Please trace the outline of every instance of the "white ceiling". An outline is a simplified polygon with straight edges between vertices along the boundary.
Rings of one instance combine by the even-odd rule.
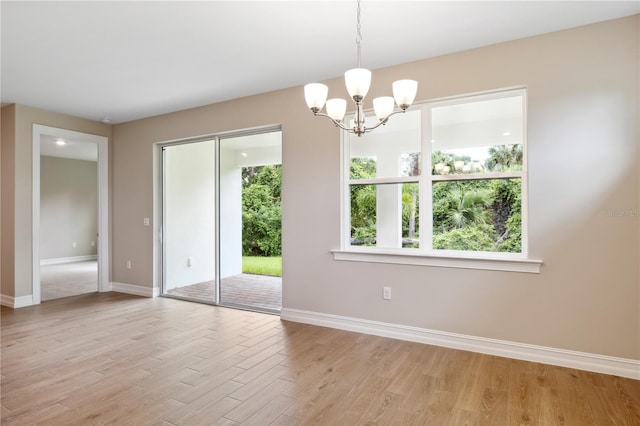
[[[97,161],[98,155],[98,147],[96,143],[88,142],[81,137],[73,138],[66,137],[62,138],[52,135],[41,135],[40,142],[40,155],[89,161]],[[63,145],[59,145],[55,142],[62,140],[66,143]]]
[[[355,65],[355,1],[232,1],[54,2],[1,2],[1,100],[3,104],[18,103],[96,120],[107,118],[117,123],[336,77]],[[363,67],[373,69],[639,13],[640,1],[470,1],[384,1],[362,0]],[[301,108],[305,107],[301,92]]]

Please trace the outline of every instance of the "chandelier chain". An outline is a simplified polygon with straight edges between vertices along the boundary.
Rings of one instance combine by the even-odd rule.
[[[357,3],[357,32],[356,36],[357,58],[357,68],[361,68],[361,43],[362,39],[361,28],[361,13],[360,0],[358,0]]]

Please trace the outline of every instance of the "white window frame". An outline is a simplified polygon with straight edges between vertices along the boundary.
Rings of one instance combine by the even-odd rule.
[[[539,273],[542,261],[528,258],[528,182],[527,125],[527,94],[525,88],[520,87],[434,100],[418,104],[413,108],[421,108],[421,173],[419,177],[399,177],[350,180],[350,166],[351,160],[349,138],[346,132],[341,132],[341,249],[333,250],[334,260],[416,265],[531,273]],[[431,110],[436,107],[511,97],[517,95],[522,96],[523,108],[523,162],[522,171],[476,174],[456,175],[431,175]],[[441,181],[482,179],[487,180],[497,178],[521,178],[522,198],[522,253],[460,251],[454,250],[432,250],[432,183]],[[417,182],[420,187],[420,248],[387,248],[352,246],[350,239],[350,188],[352,184],[396,184]]]

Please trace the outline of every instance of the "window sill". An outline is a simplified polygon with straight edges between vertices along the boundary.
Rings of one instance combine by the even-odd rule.
[[[443,267],[469,269],[516,272],[525,273],[539,273],[543,261],[505,256],[494,256],[484,253],[466,253],[462,254],[453,252],[428,254],[422,253],[412,253],[402,250],[367,250],[351,248],[347,250],[331,250],[335,260],[380,263]]]

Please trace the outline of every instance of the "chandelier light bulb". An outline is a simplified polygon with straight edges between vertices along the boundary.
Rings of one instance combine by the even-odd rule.
[[[347,103],[345,99],[338,98],[334,98],[326,101],[326,111],[328,116],[335,121],[342,122],[343,119],[346,112]]]
[[[388,117],[393,113],[394,105],[394,98],[389,96],[384,96],[382,97],[374,98],[373,101],[374,110],[377,117],[380,121],[384,120]]]
[[[413,102],[415,98],[417,91],[417,81],[413,80],[408,80],[398,80],[394,82],[392,86],[393,90],[393,95],[397,104],[400,108],[404,110],[408,108]]]
[[[304,89],[305,95],[305,99],[308,106],[311,110],[315,112],[320,111],[323,107],[327,98],[328,94],[328,88],[326,85],[319,83],[312,83],[305,85]]]
[[[371,81],[371,71],[363,68],[354,68],[344,73],[346,87],[349,94],[355,101],[357,99],[362,100],[367,95]]]

